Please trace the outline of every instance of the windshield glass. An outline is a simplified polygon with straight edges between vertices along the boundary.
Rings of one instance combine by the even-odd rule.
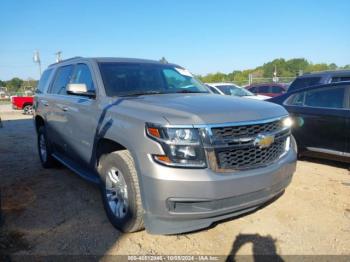
[[[219,85],[221,86],[217,86],[224,94],[234,96],[240,96],[238,97],[247,96],[254,96],[254,94],[247,90],[243,88],[238,87],[233,85]]]
[[[149,94],[183,93],[209,93],[208,89],[200,82],[196,79],[185,69],[168,65],[140,63],[123,63],[108,62],[104,63],[99,63],[99,66],[107,96],[123,96]]]

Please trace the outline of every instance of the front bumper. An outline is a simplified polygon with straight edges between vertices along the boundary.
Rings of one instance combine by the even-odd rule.
[[[233,173],[216,173],[209,169],[185,169],[165,167],[155,163],[150,159],[148,165],[144,165],[142,173],[143,203],[145,211],[145,225],[148,232],[156,234],[170,234],[181,233],[196,230],[210,226],[213,222],[245,213],[254,210],[280,193],[287,187],[291,180],[296,168],[296,152],[292,147],[286,155],[270,166],[249,170],[241,171]]]

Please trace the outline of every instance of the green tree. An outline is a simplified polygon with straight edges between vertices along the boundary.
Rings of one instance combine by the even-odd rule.
[[[23,80],[17,77],[13,78],[11,80],[7,81],[6,86],[8,89],[8,91],[15,92],[17,92],[19,90],[23,83]]]

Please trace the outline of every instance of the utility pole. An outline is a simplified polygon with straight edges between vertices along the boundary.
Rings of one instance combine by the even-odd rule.
[[[39,72],[39,79],[41,76],[41,64],[40,55],[38,50],[37,49],[34,53],[33,58],[34,63],[37,63],[38,64]]]
[[[61,60],[62,62],[62,56],[61,58],[62,52],[63,51],[59,51],[55,53],[56,57],[56,63],[60,62]]]
[[[275,68],[273,74],[273,82],[277,83],[279,79],[278,80],[277,73],[277,67],[275,64]]]

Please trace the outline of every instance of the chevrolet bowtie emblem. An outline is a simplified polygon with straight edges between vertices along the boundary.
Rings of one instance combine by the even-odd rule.
[[[260,134],[255,138],[254,143],[254,145],[259,147],[260,148],[266,148],[270,147],[273,142],[274,142],[275,138],[275,136],[273,135],[268,135]]]

